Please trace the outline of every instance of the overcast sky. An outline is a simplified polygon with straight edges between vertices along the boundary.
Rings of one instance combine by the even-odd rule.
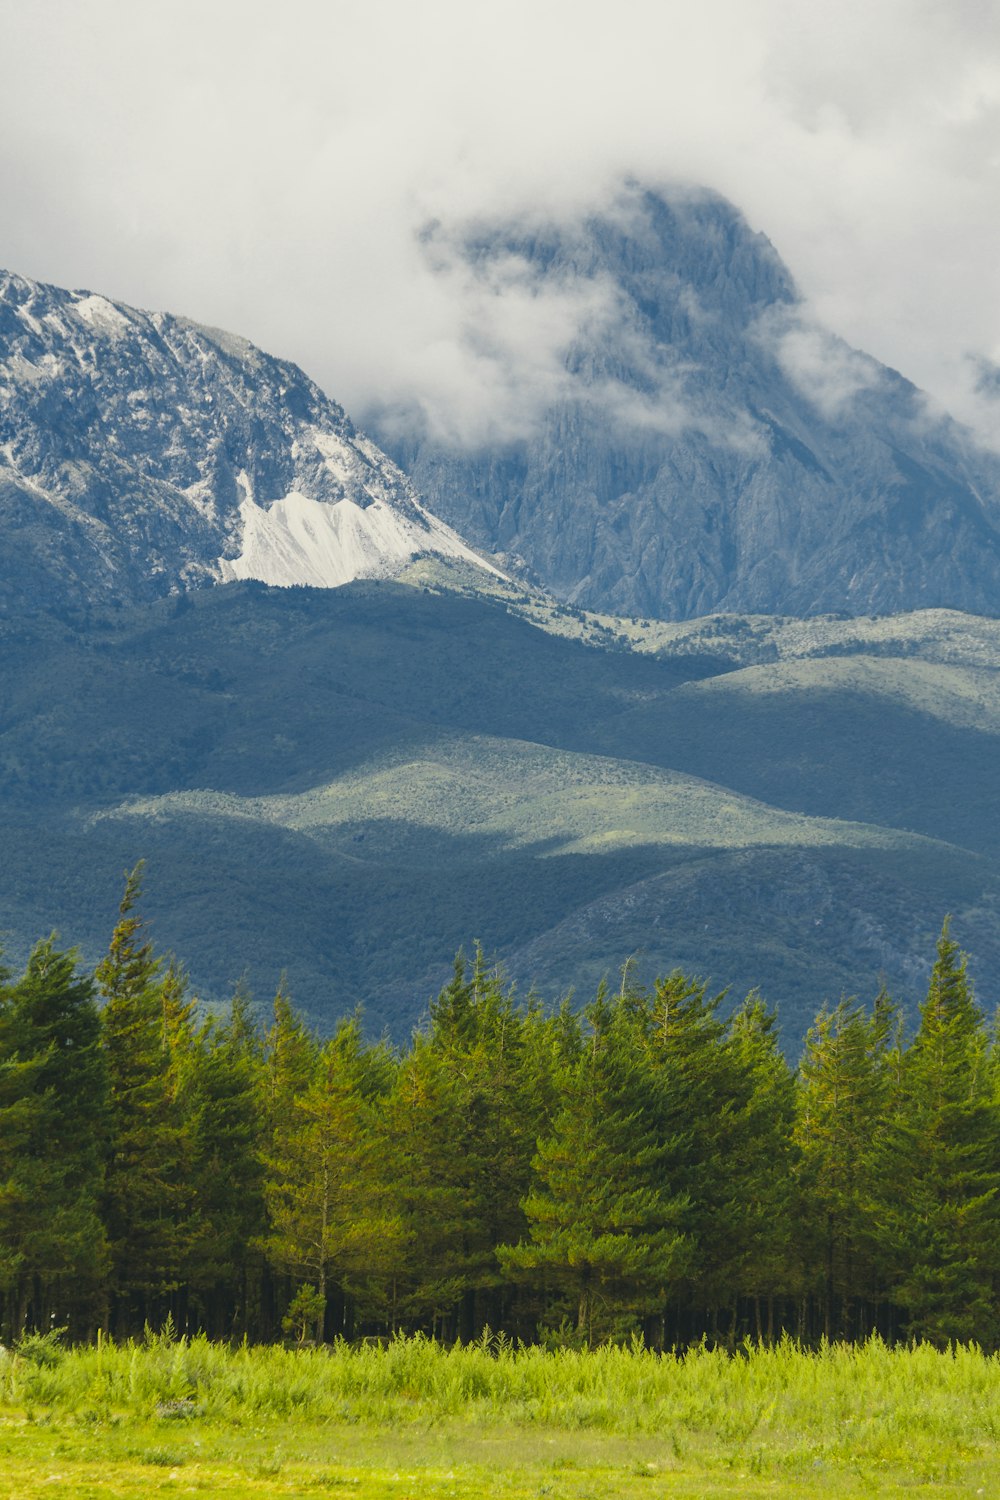
[[[621,177],[703,183],[729,196],[772,240],[822,321],[988,431],[993,418],[973,392],[976,356],[1000,361],[1000,5],[990,0],[634,0],[361,0],[0,0],[0,266],[231,328],[300,363],[354,413],[380,391],[397,399],[431,379],[446,402],[449,374],[466,381],[469,372],[446,356],[458,334],[457,286],[432,280],[413,237],[420,223],[547,205],[569,214],[608,197]]]

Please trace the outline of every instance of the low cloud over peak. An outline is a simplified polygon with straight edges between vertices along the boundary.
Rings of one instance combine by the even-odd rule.
[[[633,181],[621,187],[606,205],[581,206],[561,220],[540,212],[446,224],[436,219],[417,236],[428,273],[451,318],[435,338],[361,414],[392,440],[429,439],[446,447],[475,450],[531,440],[558,407],[586,407],[596,421],[621,433],[675,435],[686,429],[700,430],[716,442],[752,443],[752,426],[741,416],[720,423],[717,400],[707,406],[698,393],[700,362],[691,355],[692,337],[711,342],[756,317],[756,307],[792,306],[795,288],[769,242],[751,231],[737,210],[716,195],[685,187],[653,192]]]
[[[63,285],[91,287],[141,307],[166,307],[241,333],[301,364],[352,411],[436,377],[439,390],[461,387],[468,366],[454,351],[462,278],[431,278],[415,234],[422,223],[547,214],[562,222],[614,201],[622,178],[705,185],[735,202],[773,240],[821,324],[909,377],[961,417],[984,412],[970,356],[1000,358],[1000,231],[996,218],[1000,108],[1000,12],[975,0],[845,0],[835,8],[803,7],[798,0],[706,0],[696,11],[679,0],[624,0],[611,11],[594,0],[511,1],[501,9],[434,0],[415,8],[390,0],[291,0],[279,10],[261,0],[174,0],[169,13],[121,0],[50,0],[42,7],[0,0],[0,44],[11,63],[0,99],[1,263]]]

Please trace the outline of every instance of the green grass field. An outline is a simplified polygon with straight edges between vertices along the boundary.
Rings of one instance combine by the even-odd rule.
[[[49,1365],[11,1354],[0,1358],[0,1498],[7,1500],[49,1495],[132,1497],[150,1493],[285,1496],[346,1493],[364,1497],[551,1497],[555,1500],[643,1496],[955,1496],[1000,1493],[1000,1360],[972,1351],[888,1350],[879,1343],[804,1353],[789,1345],[730,1356],[705,1350],[666,1359],[641,1350],[608,1348],[587,1353],[479,1346],[446,1350],[419,1338],[386,1347],[294,1352],[271,1348],[228,1350],[196,1340],[152,1339],[148,1344],[73,1350]]]

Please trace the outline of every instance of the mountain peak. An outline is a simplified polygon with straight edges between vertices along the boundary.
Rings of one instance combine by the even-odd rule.
[[[800,300],[792,277],[768,237],[751,229],[743,213],[722,196],[705,189],[656,190],[630,179],[607,205],[574,219],[559,221],[537,217],[509,220],[480,220],[451,233],[438,224],[426,234],[428,244],[448,237],[471,268],[483,276],[500,262],[516,259],[540,282],[613,278],[618,287],[640,307],[653,325],[670,325],[679,304],[696,305],[703,315],[722,315],[744,326],[768,307],[793,305]]]
[[[721,610],[797,614],[882,612],[940,606],[985,613],[1000,610],[1000,462],[954,422],[938,417],[910,383],[841,340],[811,317],[775,248],[729,202],[707,191],[655,191],[633,181],[608,204],[576,218],[483,223],[451,233],[440,225],[427,241],[428,255],[462,284],[489,294],[469,297],[466,346],[490,352],[492,390],[517,392],[517,409],[486,441],[429,429],[418,404],[368,416],[369,424],[439,514],[481,547],[521,556],[543,586],[567,602],[621,614],[683,619]],[[504,299],[516,306],[520,343],[502,347]],[[540,347],[547,353],[542,379],[529,385]],[[543,342],[552,326],[560,330],[558,347]],[[517,362],[526,349],[527,381]]]
[[[164,313],[147,314],[89,291],[68,291],[5,272],[0,279],[0,523],[4,529],[5,595],[9,601],[47,605],[102,599],[132,602],[231,578],[255,578],[268,583],[337,586],[356,577],[390,576],[422,552],[437,553],[488,567],[454,532],[427,511],[402,473],[301,370],[256,348],[245,339]]]

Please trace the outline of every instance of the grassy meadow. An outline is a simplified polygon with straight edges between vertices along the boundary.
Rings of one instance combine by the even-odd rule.
[[[971,1349],[888,1349],[879,1342],[806,1353],[789,1344],[737,1353],[699,1349],[676,1358],[633,1348],[550,1351],[491,1343],[448,1349],[417,1337],[386,1346],[294,1351],[268,1347],[230,1349],[203,1341],[153,1337],[144,1343],[58,1351],[43,1342],[0,1357],[0,1500],[27,1500],[46,1494],[129,1497],[156,1493],[270,1497],[344,1492],[362,1497],[551,1497],[555,1500],[638,1496],[991,1495],[1000,1491],[1000,1360]]]

